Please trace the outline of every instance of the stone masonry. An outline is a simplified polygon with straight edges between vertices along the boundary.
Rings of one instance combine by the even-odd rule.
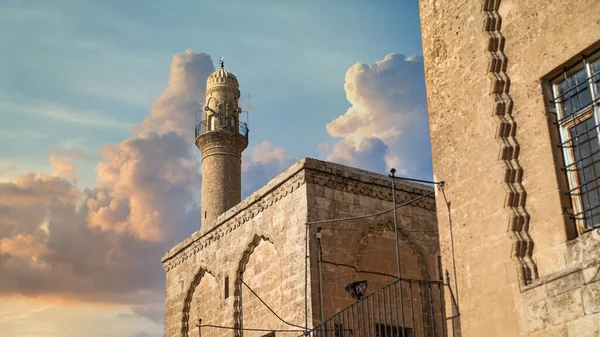
[[[220,63],[222,67],[208,76],[205,94],[206,99],[204,120],[196,130],[196,144],[202,154],[202,198],[201,203],[203,230],[208,231],[218,216],[241,201],[241,154],[248,144],[247,135],[247,128],[244,135],[240,133],[241,127],[239,117],[241,110],[239,106],[240,93],[237,78],[230,72],[224,69],[224,64]]]
[[[297,162],[247,198],[216,218],[208,230],[200,230],[167,252],[162,260],[167,280],[165,323],[165,337],[186,336],[198,336],[197,321],[202,318],[202,325],[215,325],[237,328],[233,330],[203,327],[201,336],[238,336],[240,323],[244,328],[277,329],[295,329],[279,321],[240,281],[240,276],[283,320],[302,327],[311,327],[320,323],[319,281],[317,271],[316,234],[320,227],[323,252],[322,277],[324,319],[328,318],[354,301],[344,290],[344,284],[360,280],[369,280],[368,293],[392,282],[396,275],[395,251],[389,249],[395,245],[391,213],[362,220],[349,220],[334,224],[328,223],[306,227],[309,221],[364,215],[392,209],[392,194],[390,178],[385,176],[340,165],[306,158]],[[437,262],[439,253],[434,199],[431,195],[398,209],[399,234],[403,277],[424,280],[438,280],[440,276]],[[399,204],[432,191],[431,187],[419,184],[398,182],[396,197]],[[244,331],[244,336],[264,336],[267,332]],[[337,255],[333,254],[367,250],[376,250],[368,253]],[[293,332],[295,337],[302,332]]]
[[[563,166],[555,116],[549,112],[549,78],[581,60],[582,56],[600,48],[600,0],[447,0],[419,0],[433,162],[435,179],[446,181],[445,196],[437,192],[438,220],[443,267],[453,273],[455,269],[461,322],[454,327],[465,337],[525,336],[600,337],[600,234],[597,230],[578,234],[569,215],[570,201],[565,192],[569,190]]]

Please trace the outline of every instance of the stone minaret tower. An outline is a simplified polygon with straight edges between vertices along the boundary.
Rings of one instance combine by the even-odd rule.
[[[206,232],[214,227],[214,222],[217,217],[241,201],[241,154],[248,144],[248,132],[247,125],[239,120],[241,109],[238,105],[240,94],[237,78],[230,72],[224,69],[224,63],[222,58],[219,65],[222,67],[208,76],[206,90],[205,119],[196,125],[196,144],[202,154],[202,192],[201,196],[202,226],[202,232]]]

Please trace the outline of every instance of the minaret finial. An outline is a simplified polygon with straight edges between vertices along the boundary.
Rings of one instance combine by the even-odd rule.
[[[224,67],[224,57],[220,57],[220,64],[222,70]]]

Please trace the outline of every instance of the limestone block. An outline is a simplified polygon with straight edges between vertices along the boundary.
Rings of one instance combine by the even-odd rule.
[[[586,284],[598,281],[600,281],[600,263],[599,265],[595,265],[591,267],[586,268],[582,271],[584,279],[584,283]]]
[[[536,302],[527,306],[527,309],[525,313],[525,317],[530,331],[534,331],[538,330],[543,329],[548,325],[549,321],[547,302],[546,300],[541,300],[543,301]]]
[[[589,315],[578,319],[568,323],[567,322],[568,334],[569,337],[596,337],[600,336],[600,314],[596,314],[592,315]]]
[[[600,312],[600,281],[586,285],[583,291],[583,302],[584,310],[586,315],[590,315],[595,314]]]
[[[576,290],[564,293],[548,300],[548,308],[550,320],[550,323],[554,325],[565,323],[576,319],[580,317],[584,316],[582,297],[582,289],[576,289]]]
[[[549,297],[554,297],[561,294],[566,292],[583,286],[584,282],[583,275],[580,271],[576,271],[565,276],[552,281],[553,282],[548,282],[545,286]]]
[[[534,332],[529,334],[529,337],[568,337],[568,331],[566,325],[562,325],[564,326],[552,327],[547,329],[536,331]]]

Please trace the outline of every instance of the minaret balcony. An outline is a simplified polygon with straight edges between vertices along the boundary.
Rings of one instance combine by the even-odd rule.
[[[248,140],[248,136],[249,130],[246,123],[242,122],[237,119],[233,117],[222,117],[210,116],[208,119],[198,122],[195,128],[195,136],[197,137],[202,134],[209,132],[219,131],[230,132],[238,133],[245,137],[246,140]]]

